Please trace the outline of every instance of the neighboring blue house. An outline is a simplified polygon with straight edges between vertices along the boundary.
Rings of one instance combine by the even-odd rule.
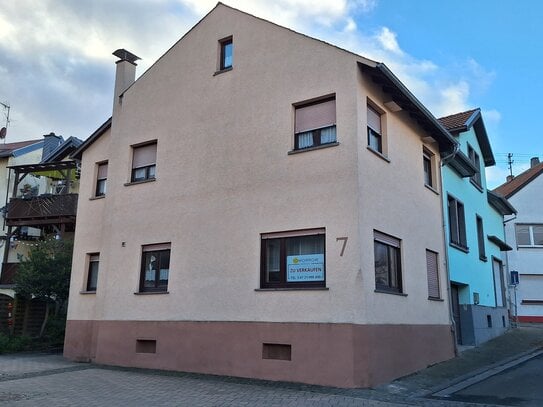
[[[488,190],[486,186],[485,167],[494,166],[495,161],[479,108],[438,119],[442,125],[456,138],[460,145],[460,151],[443,166],[442,177],[447,253],[453,314],[458,344],[466,345],[476,345],[503,333],[509,327],[506,292],[506,283],[501,256],[501,251],[512,249],[505,243],[503,220],[504,214],[513,214],[515,210],[506,199]]]

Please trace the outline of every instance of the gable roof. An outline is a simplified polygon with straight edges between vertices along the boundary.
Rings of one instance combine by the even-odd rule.
[[[509,198],[515,194],[527,185],[533,180],[543,173],[543,161],[518,175],[511,180],[501,185],[493,190],[495,192],[507,198]]]
[[[69,156],[72,158],[81,160],[82,156],[82,153],[111,127],[112,119],[111,117],[108,119],[84,141],[80,144],[76,150]]]
[[[43,140],[30,140],[26,141],[23,141],[10,143],[0,144],[0,158],[10,157],[16,155],[18,149],[19,150],[39,143],[43,143]],[[36,146],[37,149],[40,146]]]
[[[70,137],[63,142],[55,149],[48,155],[41,160],[41,163],[60,161],[65,158],[73,151],[77,149],[84,141],[74,137]]]
[[[490,143],[482,117],[480,108],[476,108],[467,111],[458,113],[440,118],[438,120],[447,130],[455,136],[457,136],[461,133],[467,131],[473,127],[474,128],[478,143],[482,153],[485,166],[491,166],[495,165],[495,160],[491,148]]]
[[[168,53],[197,26],[219,7],[223,7],[278,27],[311,40],[320,42],[326,45],[340,50],[356,57],[361,71],[369,73],[374,81],[382,86],[384,92],[392,96],[393,101],[410,115],[438,144],[442,154],[449,154],[457,150],[458,143],[444,127],[389,69],[385,64],[374,61],[340,47],[295,31],[225,4],[218,2],[216,6],[188,31],[167,51],[160,57],[135,81],[122,93],[129,89],[144,76]],[[81,159],[82,153],[95,141],[111,127],[112,120],[110,116],[72,155],[73,158]]]

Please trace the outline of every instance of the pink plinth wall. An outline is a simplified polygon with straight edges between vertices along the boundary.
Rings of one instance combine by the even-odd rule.
[[[214,322],[136,321],[91,321],[69,320],[67,326],[64,355],[71,360],[90,361],[102,364],[225,375],[260,379],[288,381],[340,387],[372,387],[421,369],[454,356],[454,349],[450,327],[445,325],[366,325],[309,323]],[[291,360],[263,359],[263,344],[291,345]],[[146,345],[156,340],[156,348],[145,346],[136,347],[138,339]],[[142,353],[151,349],[156,353]]]

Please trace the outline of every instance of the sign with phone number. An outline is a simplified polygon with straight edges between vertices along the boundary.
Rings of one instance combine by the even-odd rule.
[[[287,282],[294,282],[324,281],[324,254],[313,254],[311,255],[305,255],[287,256]]]

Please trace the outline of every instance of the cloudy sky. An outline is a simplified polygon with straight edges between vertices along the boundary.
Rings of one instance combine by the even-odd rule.
[[[506,154],[513,153],[513,172],[517,174],[527,168],[530,156],[543,156],[543,135],[536,124],[543,105],[535,96],[543,93],[543,45],[543,2],[536,0],[464,0],[446,1],[424,0],[225,0],[224,3],[304,33],[324,40],[386,64],[437,117],[477,107],[481,108],[498,166],[487,170],[488,185],[497,186],[507,175]],[[217,3],[213,0],[19,0],[2,2],[0,9],[0,102],[11,105],[7,142],[39,138],[48,132],[85,139],[111,114],[115,59],[111,54],[116,48],[125,48],[142,57],[137,69],[139,76]],[[5,110],[0,104],[0,127],[5,125]]]

